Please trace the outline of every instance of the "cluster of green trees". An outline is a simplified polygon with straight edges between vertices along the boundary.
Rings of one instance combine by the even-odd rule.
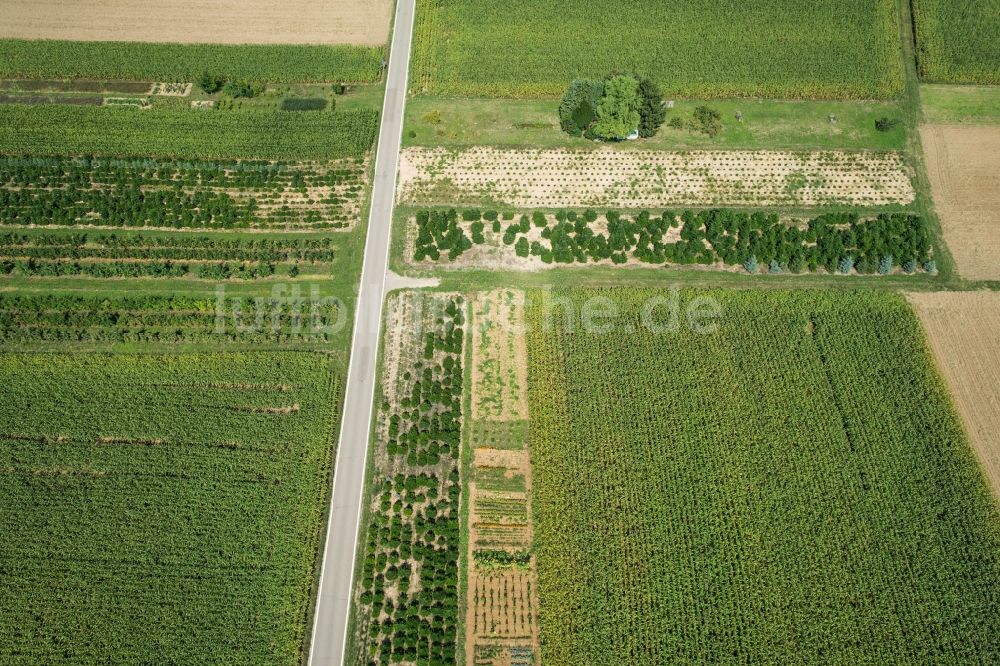
[[[251,237],[227,238],[189,234],[156,236],[124,233],[62,233],[50,232],[29,234],[12,232],[0,234],[0,258],[69,259],[88,259],[203,260],[253,261],[277,263],[288,262],[331,263],[336,255],[337,242],[331,238],[257,238]]]
[[[643,138],[654,136],[663,122],[666,114],[661,93],[657,85],[651,79],[628,74],[614,74],[602,79],[577,79],[572,82],[562,97],[559,107],[560,125],[563,131],[573,136],[582,136],[593,139],[614,140],[624,139],[635,131]]]
[[[458,467],[462,417],[463,371],[462,363],[464,308],[460,296],[449,300],[439,322],[418,341],[424,352],[402,376],[399,405],[382,404],[382,413],[388,423],[386,446],[388,468],[396,473],[378,475],[374,482],[373,505],[379,506],[370,519],[359,600],[367,640],[358,663],[373,664],[407,662],[444,666],[455,662],[455,634],[458,623],[458,577],[460,476]],[[411,560],[419,564],[420,590],[411,588]],[[386,595],[387,587],[394,586],[398,594]]]
[[[529,552],[522,551],[514,552],[510,552],[503,550],[474,550],[474,558],[477,565],[481,568],[525,567],[529,565],[531,556]]]
[[[300,304],[247,297],[228,299],[227,316],[239,311],[242,326],[228,325],[221,329],[217,325],[216,301],[209,298],[150,296],[109,299],[104,297],[50,295],[0,294],[0,341],[26,343],[46,341],[59,342],[112,342],[211,343],[228,342],[244,344],[264,343],[323,344],[330,342],[329,329],[341,319],[337,303]],[[317,326],[302,326],[302,317],[315,318]],[[276,316],[279,326],[273,330],[271,324]],[[251,325],[258,320],[265,323],[261,326]]]
[[[773,273],[825,270],[831,273],[888,273],[898,266],[908,273],[922,269],[932,273],[936,270],[930,232],[923,216],[903,213],[881,214],[871,220],[856,212],[828,213],[810,219],[804,224],[790,222],[773,213],[751,213],[727,209],[674,212],[667,211],[658,216],[644,210],[631,218],[609,210],[604,216],[607,232],[594,230],[599,216],[595,210],[556,212],[554,225],[541,210],[510,223],[503,232],[502,243],[513,246],[518,257],[536,256],[546,263],[567,263],[609,260],[624,265],[631,257],[650,264],[714,264],[719,262],[757,272],[763,268]],[[440,258],[435,239],[445,239],[451,261],[478,241],[467,236],[458,222],[456,210],[420,212],[417,221],[426,220],[424,228],[433,226],[435,231],[419,235],[415,260]],[[528,238],[533,226],[542,228],[538,239]]]

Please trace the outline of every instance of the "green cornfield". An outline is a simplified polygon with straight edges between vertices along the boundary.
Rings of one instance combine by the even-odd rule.
[[[331,470],[338,400],[337,371],[329,355],[316,353],[251,352],[177,355],[0,354],[0,581],[0,663],[206,663],[298,666],[307,647],[307,619]]]
[[[575,76],[601,77],[612,71],[633,71],[653,77],[668,96],[703,98],[731,97],[816,98],[889,98],[902,91],[902,67],[897,0],[673,0],[669,2],[640,0],[582,2],[563,0],[493,2],[489,0],[418,0],[411,88],[418,92],[463,96],[506,97],[557,97]]]
[[[679,325],[672,329],[671,291],[620,290],[535,292],[529,304],[529,397],[543,662],[552,666],[693,663],[995,663],[1000,656],[1000,515],[929,355],[918,321],[900,295],[865,292],[773,292],[677,291]],[[701,300],[697,313],[718,305],[722,314],[706,332],[693,332],[687,312]],[[605,329],[582,328],[580,316],[589,300],[591,312],[618,308],[619,316],[597,320]],[[576,327],[564,327],[568,309],[576,311]],[[668,330],[652,332],[643,322],[652,322]]]
[[[0,78],[51,79],[94,79],[187,82],[195,81],[206,70],[232,79],[259,82],[374,82],[380,79],[384,49],[356,46],[158,44],[127,42],[82,42],[51,40],[24,40],[0,39]]]
[[[378,114],[375,110],[363,109],[330,113],[300,113],[277,111],[223,111],[158,108],[143,110],[129,108],[7,104],[0,106],[0,154],[39,155],[91,155],[143,157],[147,156],[216,159],[329,159],[360,156],[369,150],[374,140]]]
[[[921,77],[930,81],[975,84],[1000,84],[1000,0],[912,0],[916,33],[918,66]]]

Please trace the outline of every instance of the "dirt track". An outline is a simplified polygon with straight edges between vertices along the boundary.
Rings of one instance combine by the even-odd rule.
[[[1000,499],[1000,292],[975,292],[949,293],[907,294],[908,298],[923,323],[939,367],[946,380],[977,455],[996,495]]]
[[[922,140],[936,208],[940,218],[946,242],[956,261],[958,273],[968,279],[1000,280],[1000,126],[972,126],[928,125],[921,128]]]
[[[238,44],[341,44],[382,45],[387,41],[392,3],[387,0],[285,0],[281,2],[262,0],[217,0],[208,3],[196,0],[72,0],[0,0],[0,38],[196,43]]]

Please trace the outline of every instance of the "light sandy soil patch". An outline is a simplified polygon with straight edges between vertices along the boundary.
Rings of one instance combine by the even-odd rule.
[[[906,295],[922,321],[939,367],[946,380],[976,453],[996,495],[1000,500],[1000,292],[949,292],[945,293],[916,293]]]
[[[392,3],[388,0],[218,0],[209,3],[199,0],[73,0],[0,0],[0,38],[191,43],[237,44],[335,44],[381,45],[387,42]]]
[[[1000,280],[1000,126],[927,125],[920,129],[934,199],[946,242],[956,261],[958,274],[969,279]]]
[[[419,205],[466,205],[492,204],[529,208],[562,208],[588,206],[658,208],[685,205],[751,206],[755,205],[786,206],[843,205],[881,206],[912,203],[915,197],[909,171],[899,153],[851,152],[705,151],[673,152],[597,150],[593,151],[547,150],[514,150],[481,147],[452,152],[441,148],[407,148],[401,156],[399,201]]]

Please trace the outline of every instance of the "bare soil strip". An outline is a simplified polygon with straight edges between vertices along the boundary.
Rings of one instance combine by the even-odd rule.
[[[709,151],[671,152],[598,150],[592,151],[548,150],[519,150],[479,147],[461,151],[421,148],[407,148],[401,155],[399,198],[404,203],[423,205],[505,205],[525,208],[627,207],[658,208],[682,205],[765,206],[861,205],[874,207],[911,204],[915,197],[909,171],[899,153],[825,151],[806,153],[770,151]]]
[[[945,240],[956,261],[958,273],[967,279],[1000,280],[1000,126],[925,125],[920,130],[936,208],[940,218]]]
[[[466,663],[475,666],[508,666],[512,664],[541,663],[537,614],[537,564],[533,554],[525,565],[483,567],[474,559],[477,551],[502,551],[513,554],[532,552],[530,450],[526,445],[516,449],[473,448],[467,519],[469,528],[465,650]],[[472,351],[472,420],[508,423],[528,418],[527,387],[527,351],[520,327],[523,323],[524,292],[506,289],[477,294],[472,301],[473,346]],[[497,486],[483,487],[476,481],[480,474],[502,484],[517,479],[516,484],[506,489]]]
[[[279,2],[260,0],[218,0],[208,3],[197,0],[163,0],[157,3],[141,0],[0,0],[0,38],[225,44],[352,44],[372,46],[386,44],[392,3],[388,0],[286,0]]]
[[[996,496],[1000,500],[1000,293],[994,292],[916,293],[906,295],[922,321],[939,367],[950,389],[957,409],[962,418],[974,449]]]

